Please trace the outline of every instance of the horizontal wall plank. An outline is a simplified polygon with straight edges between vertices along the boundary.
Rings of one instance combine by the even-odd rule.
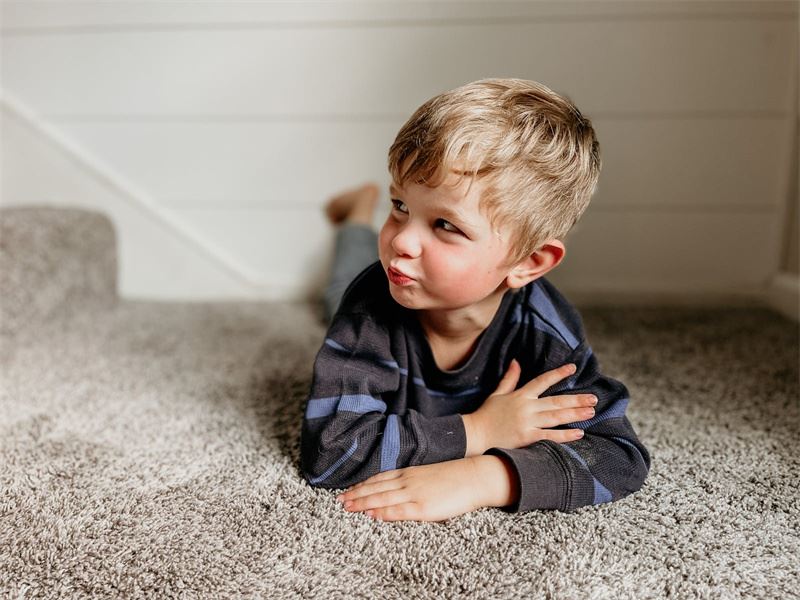
[[[554,280],[573,289],[592,290],[610,290],[627,287],[654,292],[665,291],[733,291],[738,287],[762,288],[772,272],[779,249],[778,218],[772,214],[687,213],[642,214],[630,213],[616,214],[589,210],[566,240],[567,258],[553,273]],[[302,281],[325,272],[330,260],[333,230],[320,211],[252,210],[241,211],[183,209],[170,212],[222,246],[252,271],[263,273],[265,280],[289,287],[294,280]]]
[[[773,273],[780,247],[780,216],[775,214],[695,213],[676,212],[656,215],[629,213],[610,213],[589,210],[565,241],[569,255],[553,274],[555,280],[573,289],[607,291],[624,289],[651,292],[730,292],[763,290]]]
[[[513,2],[261,2],[225,1],[162,2],[54,1],[20,1],[6,0],[2,3],[3,33],[41,33],[61,29],[122,27],[129,28],[148,28],[170,26],[298,25],[307,24],[338,26],[356,23],[360,26],[379,25],[388,22],[405,22],[424,19],[428,22],[439,20],[536,19],[592,20],[630,18],[666,19],[671,18],[789,18],[797,14],[797,3],[789,1],[707,1],[631,2],[627,1]]]
[[[365,179],[386,180],[387,153],[401,122],[351,123],[305,123],[236,122],[228,123],[56,123],[71,139],[78,140],[90,152],[125,170],[126,175],[168,207],[244,208],[296,208],[317,206],[330,193]]]
[[[388,186],[386,154],[402,121],[350,122],[124,122],[55,122],[56,126],[94,156],[102,157],[164,205],[175,208],[217,208],[222,209],[267,208],[299,209],[319,206],[331,193],[369,178]],[[604,163],[594,205],[600,208],[654,209],[774,209],[784,204],[783,176],[791,142],[791,118],[717,118],[697,119],[594,119]]]
[[[566,91],[587,114],[668,113],[707,111],[757,111],[787,114],[793,109],[790,80],[797,67],[797,29],[794,20],[737,20],[578,22],[385,26],[381,28],[178,31],[2,37],[3,85],[39,114],[52,118],[67,115],[388,115],[394,118],[405,115],[434,93],[488,76],[517,76],[541,81],[558,91]]]

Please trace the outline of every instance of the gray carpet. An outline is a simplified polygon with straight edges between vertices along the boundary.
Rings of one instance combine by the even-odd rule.
[[[547,511],[513,515],[489,508],[441,523],[383,523],[343,511],[331,491],[310,488],[300,476],[298,437],[313,359],[324,334],[318,306],[286,303],[156,303],[109,300],[111,262],[101,250],[114,236],[75,236],[79,250],[50,242],[50,250],[26,247],[26,240],[68,237],[90,214],[42,210],[2,214],[0,269],[3,283],[36,286],[3,307],[0,401],[0,592],[8,597],[191,597],[450,598],[755,598],[798,597],[800,543],[798,326],[762,309],[583,309],[586,330],[604,371],[626,383],[633,397],[627,414],[652,454],[653,465],[644,489],[618,502],[565,513]],[[65,282],[48,271],[73,267],[77,259],[89,273],[58,301]],[[38,297],[51,299],[34,306],[19,299]]]

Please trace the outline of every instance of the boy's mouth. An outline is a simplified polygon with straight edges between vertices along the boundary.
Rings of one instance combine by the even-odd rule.
[[[402,285],[409,284],[415,280],[401,272],[389,267],[387,273],[389,280],[396,285]]]

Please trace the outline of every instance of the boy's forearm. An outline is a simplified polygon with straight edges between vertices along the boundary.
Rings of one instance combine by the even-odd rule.
[[[507,458],[491,455],[481,455],[472,458],[476,466],[483,491],[482,506],[503,507],[518,503],[519,498],[519,480],[515,468]]]

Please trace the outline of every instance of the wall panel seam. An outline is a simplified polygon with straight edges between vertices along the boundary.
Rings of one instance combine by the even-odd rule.
[[[120,25],[116,24],[100,25],[19,27],[0,28],[0,34],[11,37],[59,35],[66,34],[103,34],[108,33],[202,31],[233,31],[275,29],[363,29],[437,27],[480,26],[575,23],[633,22],[728,21],[790,22],[798,16],[796,11],[787,10],[779,13],[733,13],[725,12],[698,14],[689,12],[657,15],[643,13],[639,14],[625,12],[588,15],[571,15],[532,17],[487,17],[462,18],[369,19],[346,21],[266,21],[254,22],[146,24]]]
[[[202,114],[153,113],[147,114],[122,113],[118,114],[88,113],[84,114],[54,113],[42,112],[39,116],[53,122],[72,123],[122,123],[126,122],[137,123],[143,122],[164,123],[203,123],[208,122],[233,123],[266,122],[303,124],[308,123],[395,123],[399,120],[404,121],[408,118],[408,114],[394,113],[320,113],[310,114],[270,113],[237,115],[220,113]],[[619,121],[652,120],[719,120],[734,119],[777,120],[794,117],[794,112],[790,110],[737,110],[716,109],[712,110],[658,111],[628,111],[624,112],[597,110],[582,112],[594,122],[600,119]]]

